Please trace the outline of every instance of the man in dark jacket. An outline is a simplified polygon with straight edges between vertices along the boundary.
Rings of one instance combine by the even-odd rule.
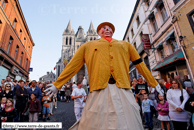
[[[41,101],[42,99],[42,93],[40,88],[36,86],[36,82],[34,79],[31,83],[32,87],[28,89],[29,97],[32,93],[36,93],[36,98]]]
[[[16,104],[17,114],[19,118],[19,121],[22,122],[23,122],[23,117],[22,112],[24,111],[26,104],[28,100],[29,95],[27,90],[28,89],[24,88],[24,81],[22,80],[17,81],[19,82],[20,86],[16,91]]]
[[[187,91],[190,96],[190,97],[186,103],[185,106],[185,110],[191,112],[192,114],[190,122],[190,126],[188,130],[194,130],[194,126],[193,128],[194,124],[194,122],[192,122],[192,120],[194,117],[194,92],[193,88],[189,87],[192,89],[187,90]]]

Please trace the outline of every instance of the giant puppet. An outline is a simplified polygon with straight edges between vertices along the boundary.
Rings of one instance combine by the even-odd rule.
[[[146,66],[142,61],[138,53],[132,44],[125,41],[121,41],[111,38],[115,30],[114,25],[108,22],[103,22],[97,27],[97,31],[101,38],[97,40],[87,42],[81,46],[76,52],[72,59],[64,69],[56,81],[45,91],[49,91],[49,93],[55,93],[80,70],[82,66],[86,63],[89,75],[89,79],[90,93],[87,100],[81,117],[79,123],[76,123],[72,129],[83,130],[143,130],[143,128],[138,105],[135,99],[131,90],[130,79],[128,72],[129,72],[129,62],[132,61],[135,66],[141,74],[151,86],[156,87],[156,90],[162,94],[160,90],[160,87],[156,80],[155,80]]]

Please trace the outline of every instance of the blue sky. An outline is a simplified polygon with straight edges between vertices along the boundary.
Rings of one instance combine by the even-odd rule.
[[[115,32],[113,38],[120,40],[124,38],[123,37],[125,32],[136,1],[137,0],[100,0],[96,1],[92,0],[32,0],[19,0],[21,7],[27,23],[33,39],[35,45],[33,49],[32,55],[31,66],[33,68],[33,72],[30,73],[30,79],[33,80],[33,79],[38,80],[41,76],[45,75],[47,71],[51,71],[55,72],[54,68],[61,55],[62,41],[62,33],[66,28],[69,21],[71,19],[72,26],[75,32],[76,33],[79,26],[81,25],[84,29],[85,33],[87,32],[91,21],[92,21],[95,28],[102,22],[107,21],[113,23],[115,26]]]

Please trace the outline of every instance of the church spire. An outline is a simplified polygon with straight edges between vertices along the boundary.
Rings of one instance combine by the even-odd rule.
[[[92,21],[91,21],[87,34],[87,35],[91,35],[96,34],[96,30],[94,28]]]
[[[63,34],[72,34],[73,33],[74,35],[74,29],[73,31],[72,27],[70,19],[66,29],[65,30]]]

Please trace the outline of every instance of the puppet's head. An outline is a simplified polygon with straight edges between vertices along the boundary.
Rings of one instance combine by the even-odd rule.
[[[99,24],[97,28],[97,32],[101,37],[101,38],[105,37],[109,37],[112,38],[112,36],[115,30],[115,28],[113,24],[108,22],[104,22],[100,24],[100,26]]]

